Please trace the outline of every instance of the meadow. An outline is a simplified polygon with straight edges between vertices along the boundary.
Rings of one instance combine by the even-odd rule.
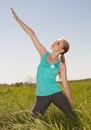
[[[31,116],[31,110],[35,101],[36,97],[35,98],[36,85],[34,84],[26,85],[28,84],[3,85],[0,86],[0,130],[91,130],[91,79],[86,79],[88,80],[69,81],[69,83],[72,93],[72,95],[74,103],[74,110],[77,116],[77,118],[75,118],[71,115],[68,117],[61,112],[57,107],[52,104],[49,107],[43,116],[40,115],[40,117],[35,119],[35,118]],[[61,82],[58,83],[61,85]]]

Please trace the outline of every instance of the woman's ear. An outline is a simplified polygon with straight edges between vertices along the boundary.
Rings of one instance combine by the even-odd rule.
[[[64,53],[64,49],[61,49],[60,52],[60,54],[63,54]]]

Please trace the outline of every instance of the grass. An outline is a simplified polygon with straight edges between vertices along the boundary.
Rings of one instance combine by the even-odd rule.
[[[18,86],[16,85],[8,85],[7,87],[3,86],[0,87],[0,130],[90,130],[91,128],[91,81],[90,79],[88,80],[70,81],[69,84],[72,92],[72,96],[74,101],[74,110],[77,116],[76,118],[73,118],[73,116],[66,117],[59,109],[52,104],[50,106],[45,113],[44,116],[40,116],[38,119],[34,119],[31,115],[31,110],[33,105],[35,101],[35,85],[26,85],[22,84]]]

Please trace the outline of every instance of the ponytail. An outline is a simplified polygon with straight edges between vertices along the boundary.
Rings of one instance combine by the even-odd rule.
[[[65,58],[64,54],[61,54],[60,58],[61,62],[65,64]]]

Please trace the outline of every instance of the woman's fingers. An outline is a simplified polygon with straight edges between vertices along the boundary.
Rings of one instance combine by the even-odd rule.
[[[18,17],[12,7],[11,9],[12,13],[15,19],[18,20]]]

